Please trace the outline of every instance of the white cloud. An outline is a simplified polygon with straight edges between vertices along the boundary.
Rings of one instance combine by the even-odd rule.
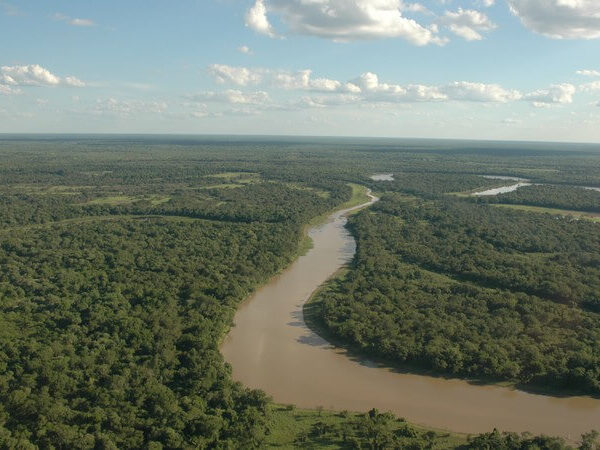
[[[546,89],[541,89],[530,93],[524,96],[523,99],[532,102],[533,105],[537,107],[544,107],[556,104],[568,104],[573,102],[573,95],[575,94],[576,90],[575,86],[566,83],[564,84],[553,85]]]
[[[495,102],[504,103],[522,98],[522,94],[518,91],[505,89],[499,85],[495,84],[490,84],[467,82],[464,81],[460,82],[455,82],[443,87],[442,90],[450,98],[454,100],[472,101],[479,102]]]
[[[266,35],[270,37],[276,37],[276,34],[273,29],[267,17],[267,10],[265,5],[264,0],[256,0],[255,4],[249,9],[246,15],[246,25],[250,28],[261,34]]]
[[[354,92],[361,91],[358,87],[349,83],[344,84],[336,80],[324,78],[311,79],[312,71],[307,69],[302,71],[294,72],[279,71],[271,74],[274,85],[281,88],[289,90],[308,90],[324,92],[338,92],[343,91]]]
[[[14,86],[21,85],[29,85],[38,86],[47,85],[51,86],[60,84],[60,78],[52,73],[48,70],[38,65],[30,65],[26,66],[2,66],[0,69],[0,81],[5,84]]]
[[[64,78],[64,83],[69,86],[74,87],[85,87],[85,83],[77,78],[72,76],[68,76]]]
[[[494,5],[495,4],[495,0],[481,0],[481,2],[482,6],[486,7],[490,7]]]
[[[256,0],[255,4],[248,12],[246,18],[247,25],[257,31],[273,37],[276,35],[267,17],[267,13],[277,15],[292,33],[308,35],[339,41],[399,37],[419,46],[431,44],[443,45],[448,41],[438,36],[435,29],[430,29],[403,15],[402,10],[425,10],[417,5],[406,5],[400,0]]]
[[[21,93],[21,90],[17,88],[11,86],[0,84],[0,94],[5,95],[9,95]]]
[[[600,38],[600,1],[596,0],[508,0],[511,12],[518,17],[527,28],[551,38],[558,39],[591,39]]]
[[[483,39],[482,32],[492,31],[497,26],[482,12],[474,10],[467,10],[460,8],[455,12],[447,11],[439,22],[444,25],[453,33],[469,41],[479,40]]]
[[[262,79],[262,75],[261,71],[242,67],[236,67],[218,64],[209,65],[209,73],[214,76],[219,83],[232,83],[241,86],[246,86],[252,84],[258,84]]]
[[[591,82],[583,84],[579,85],[579,90],[585,92],[592,92],[600,90],[600,80]]]
[[[580,70],[576,71],[576,74],[584,76],[593,77],[600,77],[600,71],[594,70]]]
[[[319,92],[329,94],[351,94],[344,98],[345,103],[352,99],[371,102],[406,102],[455,101],[504,103],[521,99],[523,95],[517,90],[506,89],[499,85],[459,81],[440,86],[431,86],[420,84],[411,84],[403,85],[392,83],[381,82],[377,74],[370,72],[366,72],[356,78],[346,82],[327,78],[313,78],[313,72],[309,69],[294,72],[261,68],[252,69],[243,67],[234,67],[222,65],[213,65],[210,70],[218,83],[227,83],[242,86],[259,84],[267,87],[288,90]],[[312,103],[320,105],[331,104],[322,99],[318,101],[313,97],[308,97]],[[243,94],[239,91],[231,90],[221,94],[227,96],[227,92]],[[211,99],[218,98],[213,92]]]
[[[295,72],[257,68],[238,67],[218,64],[209,65],[209,73],[215,78],[217,82],[223,84],[227,83],[239,86],[257,85],[263,83],[272,86],[288,90],[309,90],[327,92],[356,92],[360,89],[350,83],[342,83],[336,80],[324,78],[312,78],[312,70],[307,69]]]
[[[408,4],[401,4],[402,10],[404,11],[421,13],[422,14],[431,14],[431,12],[428,8],[423,5],[419,3],[410,3]]]
[[[37,64],[32,65],[20,66],[4,66],[0,67],[0,84],[5,86],[56,86],[61,85],[75,87],[84,87],[85,83],[74,77],[68,76],[63,79]]]
[[[65,15],[61,13],[55,13],[52,17],[56,20],[65,22],[73,26],[82,27],[92,27],[96,25],[92,20],[83,18],[73,18]]]
[[[82,27],[88,27],[95,26],[95,24],[92,20],[88,19],[76,18],[72,18],[69,22],[70,25]]]
[[[247,92],[243,92],[239,90],[230,89],[223,92],[215,92],[211,91],[193,95],[188,97],[191,100],[195,102],[202,101],[223,102],[233,104],[258,105],[262,105],[268,103],[270,100],[269,94],[263,91]]]
[[[252,51],[248,46],[244,45],[242,46],[240,46],[237,50],[241,53],[249,55],[253,54],[252,53]]]

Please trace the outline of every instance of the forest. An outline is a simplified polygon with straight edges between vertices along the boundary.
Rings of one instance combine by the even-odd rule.
[[[408,364],[438,373],[495,380],[507,380],[526,385],[600,394],[600,316],[598,307],[600,296],[600,234],[595,223],[499,209],[449,198],[430,201],[394,194],[385,194],[379,203],[353,217],[350,224],[359,244],[355,261],[343,278],[335,280],[317,296],[318,314],[324,326],[337,337],[366,353],[400,364]]]
[[[572,150],[531,146],[501,147],[467,143],[371,140],[145,137],[47,137],[0,138],[0,448],[259,448],[284,445],[347,448],[570,448],[562,439],[517,435],[492,432],[468,439],[417,427],[376,409],[363,413],[303,412],[273,404],[266,393],[246,388],[234,381],[218,349],[242,300],[293,261],[301,250],[305,225],[350,199],[352,182],[370,187],[383,197],[378,204],[352,217],[350,227],[358,242],[358,254],[344,277],[329,284],[315,301],[324,326],[344,343],[370,355],[441,374],[507,380],[532,386],[547,383],[564,392],[580,390],[597,395],[600,388],[599,239],[597,224],[500,209],[469,198],[446,195],[503,184],[482,174],[502,174],[567,184],[600,185],[600,161],[594,148],[579,146]],[[374,182],[369,176],[380,171],[395,173],[394,182]],[[592,448],[598,436],[591,434],[582,439],[580,448]]]
[[[596,190],[572,186],[548,185],[533,185],[520,188],[510,193],[494,196],[480,198],[479,201],[493,203],[497,203],[535,206],[597,213],[600,212],[600,189]]]

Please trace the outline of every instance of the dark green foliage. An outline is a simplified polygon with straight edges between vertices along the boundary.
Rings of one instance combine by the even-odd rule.
[[[464,449],[481,450],[561,450],[572,449],[562,439],[544,436],[538,436],[534,437],[525,435],[519,435],[515,433],[501,433],[496,430],[492,432],[483,434],[476,437],[470,441],[467,445],[463,446]],[[585,449],[585,446],[580,446],[579,449]]]
[[[600,363],[598,352],[598,233],[587,225],[504,212],[472,204],[438,200],[440,194],[488,187],[501,183],[478,174],[516,175],[542,182],[600,185],[600,161],[593,146],[579,146],[566,152],[560,145],[473,143],[373,140],[206,138],[178,137],[47,137],[0,139],[0,448],[250,448],[262,446],[269,431],[266,394],[234,384],[217,348],[241,299],[294,258],[304,223],[350,198],[349,182],[362,182],[378,190],[405,192],[438,201],[416,207],[393,195],[352,222],[359,239],[358,263],[347,279],[329,292],[323,307],[324,318],[335,333],[369,353],[447,373],[547,383],[597,393]],[[311,431],[297,437],[298,445],[329,443],[352,448],[432,448],[438,437],[374,410],[333,429],[321,416]],[[492,434],[478,437],[469,447],[513,443],[550,449],[551,439]],[[395,172],[396,182],[370,182],[370,173]],[[597,448],[597,435],[586,435],[582,449]]]
[[[370,210],[356,215],[350,222],[358,241],[358,250],[354,266],[343,279],[333,283],[318,296],[321,320],[333,334],[364,352],[401,364],[409,364],[436,372],[477,378],[481,377],[600,394],[600,314],[596,313],[599,298],[600,268],[597,261],[600,250],[600,235],[597,224],[557,219],[542,215],[532,215],[455,201],[424,202],[388,195]]]
[[[266,398],[261,392],[248,391],[231,382],[216,345],[231,321],[237,303],[262,281],[289,262],[295,248],[297,230],[280,225],[230,225],[205,222],[149,219],[58,226],[12,234],[0,250],[1,347],[0,403],[7,415],[0,418],[6,434],[3,442],[11,448],[18,436],[44,448],[50,446],[92,448],[102,442],[135,449],[156,441],[169,448],[189,446],[207,447],[217,442],[251,446],[260,443],[264,429]]]
[[[600,212],[600,192],[596,190],[570,186],[540,185],[533,185],[520,188],[510,193],[478,199],[485,202],[527,205],[590,212]]]
[[[411,173],[399,172],[394,174],[394,180],[385,182],[371,182],[370,185],[375,189],[384,187],[386,191],[390,191],[401,192],[413,195],[425,195],[464,192],[476,190],[484,190],[488,188],[510,183],[495,179],[490,179],[475,175],[465,175],[457,176],[456,174],[429,172],[413,172]]]
[[[59,155],[34,153],[40,158],[30,160],[28,151],[15,152],[0,167],[0,315],[0,448],[260,448],[268,431],[267,398],[263,392],[249,390],[233,382],[217,347],[229,327],[238,303],[260,284],[290,263],[297,253],[302,227],[309,219],[350,198],[351,188],[344,183],[315,173],[302,182],[297,175],[280,171],[277,182],[247,171],[245,162],[206,161],[206,154],[197,160],[177,159],[163,149],[144,158],[144,149],[119,154],[104,147],[84,152],[79,145]]]

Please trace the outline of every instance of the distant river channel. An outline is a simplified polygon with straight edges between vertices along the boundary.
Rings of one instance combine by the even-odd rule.
[[[234,379],[249,387],[262,389],[277,402],[307,408],[322,407],[333,410],[366,411],[372,408],[391,412],[412,422],[431,427],[467,433],[487,432],[494,429],[560,436],[575,442],[582,433],[600,428],[600,400],[584,397],[555,397],[531,394],[505,387],[472,384],[467,381],[404,373],[349,355],[345,350],[335,347],[310,330],[303,320],[303,305],[315,290],[351,259],[355,252],[355,241],[345,227],[347,210],[332,213],[327,222],[311,229],[309,235],[313,241],[313,248],[244,302],[236,313],[234,326],[222,344],[221,350],[225,359],[232,367]],[[362,207],[367,206],[378,200],[374,197]]]

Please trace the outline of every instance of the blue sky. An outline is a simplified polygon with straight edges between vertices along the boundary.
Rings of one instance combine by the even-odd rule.
[[[600,2],[596,0],[319,0],[179,0],[175,2],[141,0],[90,2],[80,1],[0,0],[0,132],[185,133],[336,135],[580,141],[600,142]]]

